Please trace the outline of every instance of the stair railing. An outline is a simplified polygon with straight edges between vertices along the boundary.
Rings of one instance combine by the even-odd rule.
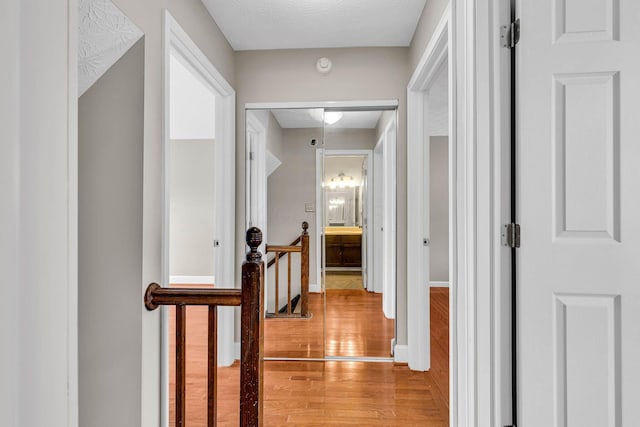
[[[262,241],[262,232],[254,226],[246,232],[246,242],[250,249],[242,266],[242,289],[189,289],[162,288],[156,283],[149,284],[145,294],[145,305],[148,310],[154,310],[163,305],[176,306],[176,385],[175,414],[177,427],[185,427],[185,400],[186,384],[185,380],[186,354],[186,306],[208,306],[208,362],[207,427],[216,426],[217,368],[217,306],[241,306],[240,414],[240,427],[262,427],[263,350],[263,326],[262,316],[264,305],[263,300],[264,264],[260,253],[257,249]]]
[[[295,239],[290,245],[266,245],[265,253],[275,253],[275,257],[268,262],[267,269],[275,264],[275,309],[272,317],[309,317],[308,303],[309,285],[309,243],[308,222],[304,221],[302,224],[302,234]],[[300,315],[293,313],[292,302],[292,253],[300,253],[301,257],[300,282],[301,286],[300,299]],[[280,271],[279,260],[287,254],[287,308],[286,313],[280,313],[279,304],[279,285]]]

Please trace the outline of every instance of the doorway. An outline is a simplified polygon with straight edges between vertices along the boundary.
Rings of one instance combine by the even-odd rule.
[[[384,242],[380,228],[371,223],[373,218],[383,219],[385,203],[380,199],[384,196],[383,185],[384,170],[380,162],[377,169],[373,167],[374,150],[334,149],[324,151],[324,176],[321,182],[324,189],[324,231],[326,321],[326,358],[344,357],[359,358],[390,358],[392,354],[391,343],[394,336],[395,319],[385,313],[382,268],[371,272],[368,267],[383,264],[380,258]],[[381,152],[386,139],[382,134],[376,145]],[[349,139],[345,134],[340,137],[343,144],[348,143]],[[327,143],[331,138],[331,134],[326,134]],[[378,249],[377,256],[374,248]]]
[[[455,116],[452,107],[454,80],[452,76],[451,58],[449,50],[449,9],[443,15],[425,52],[408,85],[408,107],[407,192],[412,195],[408,200],[407,228],[415,231],[409,235],[407,241],[407,285],[409,320],[408,337],[408,362],[411,369],[424,371],[429,370],[438,387],[446,394],[451,407],[455,407],[455,388],[449,393],[450,378],[456,379],[455,365],[450,361],[455,360],[456,312],[457,285],[455,272],[456,266],[456,139],[453,133]]]
[[[235,216],[233,187],[225,184],[234,180],[235,139],[233,130],[235,125],[234,91],[167,10],[164,16],[164,40],[163,159],[162,274],[162,286],[173,286],[235,288],[234,230]],[[175,318],[173,309],[162,308],[162,425],[169,425],[174,406],[170,402],[175,396],[172,390],[175,351],[169,351],[174,345],[174,332]],[[234,361],[234,311],[232,307],[219,307],[218,312],[218,366],[230,366]],[[187,366],[197,378],[206,378],[206,348],[194,345],[187,359]],[[186,397],[190,411],[196,412],[204,408],[197,389],[206,388],[206,383],[200,382],[189,390]],[[190,307],[187,311],[187,324],[197,325],[207,313],[200,307]],[[187,336],[187,342],[192,344],[203,337]]]

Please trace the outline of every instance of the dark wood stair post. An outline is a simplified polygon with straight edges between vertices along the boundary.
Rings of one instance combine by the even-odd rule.
[[[309,235],[308,231],[309,225],[305,220],[302,224],[303,231],[301,237],[301,317],[308,317],[308,313],[309,275]]]
[[[246,242],[250,249],[242,266],[241,342],[240,413],[240,427],[257,427],[262,426],[263,403],[262,398],[263,386],[264,312],[263,286],[264,264],[258,248],[262,242],[262,232],[256,227],[251,227],[246,234]]]

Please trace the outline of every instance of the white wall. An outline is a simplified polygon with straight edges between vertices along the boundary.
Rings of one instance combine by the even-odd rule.
[[[215,195],[215,170],[214,166],[215,150],[214,140],[171,140],[169,153],[170,199],[170,276],[198,276],[209,277],[214,276],[214,241],[216,200]]]
[[[430,141],[430,262],[430,281],[449,282],[449,217],[448,172],[448,136],[431,136]]]
[[[6,62],[0,69],[0,145],[2,152],[0,159],[0,198],[3,202],[0,211],[0,267],[3,277],[0,287],[3,297],[0,301],[0,342],[4,343],[0,356],[0,411],[6,424],[10,426],[19,426],[21,373],[20,332],[22,321],[20,317],[21,287],[19,268],[19,226],[20,208],[19,203],[20,185],[19,181],[20,139],[19,103],[20,91],[20,51],[19,47],[20,15],[20,0],[0,3],[0,49]]]
[[[79,156],[79,379],[80,425],[112,426],[116,419],[119,426],[138,426],[141,415],[141,374],[140,370],[142,330],[139,289],[142,278],[142,184],[144,108],[143,103],[144,55],[144,37],[126,53],[79,98],[78,134]]]
[[[0,142],[2,153],[0,157],[0,195],[2,202],[0,213],[0,270],[3,274],[0,325],[0,410],[5,426],[72,426],[77,424],[77,362],[76,355],[77,333],[76,303],[77,283],[75,189],[77,175],[73,167],[77,146],[75,140],[75,102],[77,95],[75,62],[69,64],[69,50],[75,56],[75,44],[69,42],[69,28],[77,28],[74,18],[69,16],[69,10],[76,11],[76,2],[64,0],[7,0],[0,3],[0,44],[3,54],[3,65],[0,71]]]
[[[170,54],[170,105],[169,110],[170,122],[169,129],[170,139],[176,140],[215,139],[215,96],[212,90],[206,85],[202,79],[198,78],[193,70],[187,68],[176,54]]]

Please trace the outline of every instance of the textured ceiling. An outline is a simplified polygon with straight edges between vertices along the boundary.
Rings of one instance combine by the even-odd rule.
[[[295,129],[306,128],[317,128],[323,126],[323,114],[322,109],[273,109],[272,112],[279,124],[281,128],[291,128]],[[335,128],[371,129],[376,127],[378,121],[381,115],[381,111],[348,111],[343,113],[342,119],[331,125],[326,125],[326,127]]]
[[[143,32],[123,13],[110,0],[80,0],[79,7],[79,35],[78,58],[78,71],[79,97],[89,88],[143,36]]]
[[[234,50],[249,50],[305,48],[352,47],[409,46],[426,0],[202,0],[212,16],[230,43]]]

